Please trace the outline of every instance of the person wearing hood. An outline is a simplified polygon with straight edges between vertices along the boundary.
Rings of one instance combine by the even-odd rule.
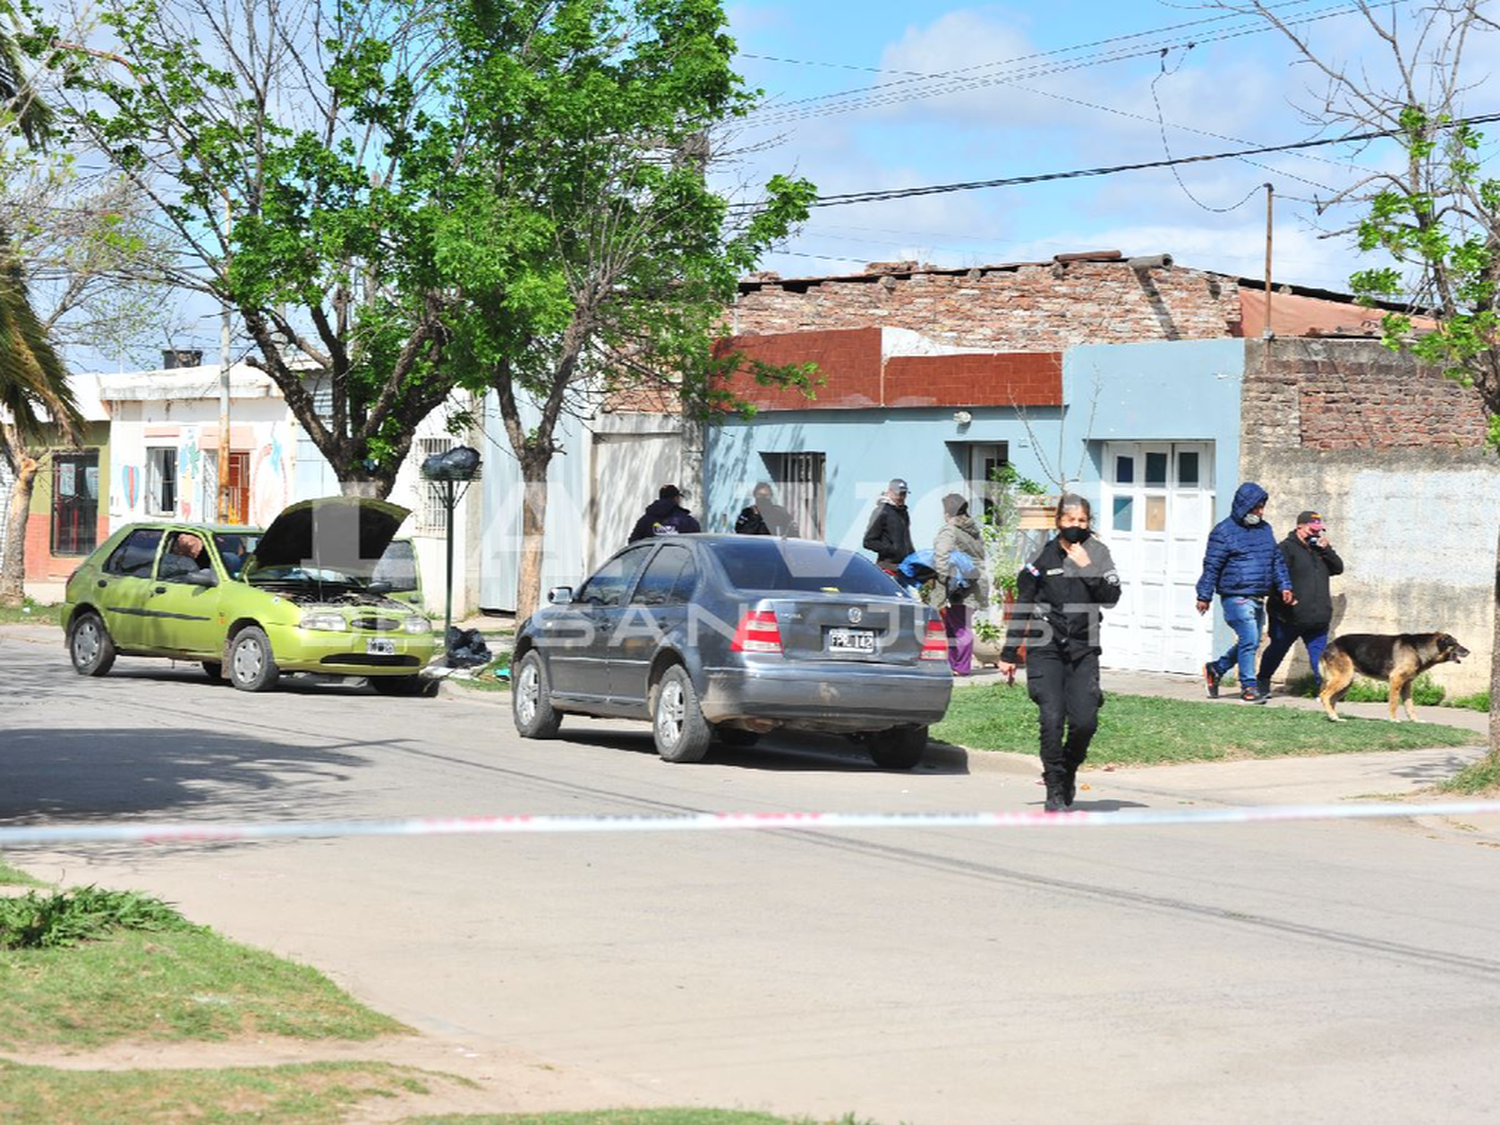
[[[965,676],[971,673],[974,638],[969,622],[970,611],[982,611],[989,606],[990,586],[984,566],[985,550],[979,526],[969,513],[968,502],[959,494],[950,493],[943,498],[944,521],[935,538],[933,549],[933,566],[937,576],[931,587],[928,603],[940,612],[948,639],[948,659],[954,675]]]
[[[1242,701],[1264,704],[1267,697],[1259,691],[1254,662],[1265,622],[1265,598],[1277,595],[1287,607],[1294,603],[1292,582],[1285,558],[1263,514],[1269,493],[1255,482],[1244,482],[1237,488],[1229,517],[1216,524],[1208,539],[1201,575],[1196,588],[1196,608],[1201,615],[1209,610],[1215,592],[1219,595],[1225,621],[1236,634],[1236,641],[1222,656],[1205,664],[1203,670],[1208,697],[1217,698],[1222,677],[1237,665]]]
[[[862,546],[875,553],[877,565],[889,575],[904,589],[913,588],[913,580],[901,571],[900,566],[914,550],[910,529],[910,512],[906,504],[908,493],[907,483],[903,479],[895,478],[890,481],[887,489],[880,498],[868,524]]]
[[[680,502],[687,495],[674,485],[669,483],[660,489],[658,500],[649,505],[632,530],[628,542],[632,543],[648,538],[701,532],[701,525]]]
[[[774,503],[772,487],[768,482],[761,481],[755,485],[752,496],[753,503],[740,511],[733,528],[737,534],[762,535],[796,538],[801,534],[794,519],[788,510]]]
[[[1058,532],[1017,576],[1017,593],[998,667],[1002,675],[1013,675],[1022,643],[1026,645],[1027,692],[1039,708],[1040,750],[1046,788],[1045,812],[1060,812],[1072,807],[1076,794],[1076,777],[1097,727],[1098,712],[1103,702],[1099,668],[1101,611],[1116,606],[1121,596],[1120,580],[1107,545],[1091,535],[1091,504],[1081,496],[1066,494],[1060,500],[1055,523]]]
[[[1333,611],[1329,577],[1343,574],[1344,564],[1327,539],[1324,521],[1317,511],[1305,510],[1298,515],[1296,527],[1280,544],[1291,577],[1294,599],[1290,606],[1274,599],[1270,604],[1269,624],[1270,642],[1262,655],[1258,677],[1258,687],[1261,695],[1269,697],[1272,678],[1286,655],[1300,638],[1305,644],[1316,687],[1321,688],[1320,658],[1327,642]]]

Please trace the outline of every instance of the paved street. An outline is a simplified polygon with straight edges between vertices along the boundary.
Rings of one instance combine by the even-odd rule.
[[[43,877],[149,889],[231,936],[315,964],[372,1006],[471,1051],[511,1052],[561,1076],[551,1104],[694,1103],[921,1124],[1093,1117],[1106,1121],[1494,1119],[1493,1062],[1500,1054],[1500,827],[1420,820],[1374,823],[1298,823],[1209,828],[883,831],[372,839],[132,848],[14,849],[7,858]],[[1035,767],[1017,760],[892,775],[875,771],[831,741],[714,756],[696,767],[661,764],[643,727],[565,721],[565,741],[522,743],[494,702],[388,699],[345,688],[303,687],[255,697],[210,684],[198,670],[123,658],[104,680],[75,677],[59,644],[16,638],[0,638],[0,823],[134,819],[240,820],[532,813],[649,814],[748,809],[910,811],[1040,808]],[[1082,806],[1102,810],[1332,799],[1405,791],[1451,769],[1459,754],[1440,752],[1088,772]]]

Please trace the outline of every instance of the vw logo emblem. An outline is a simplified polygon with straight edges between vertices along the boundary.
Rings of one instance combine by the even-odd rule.
[[[862,619],[862,610],[858,607],[850,607],[848,610],[848,618],[851,624],[859,624]]]

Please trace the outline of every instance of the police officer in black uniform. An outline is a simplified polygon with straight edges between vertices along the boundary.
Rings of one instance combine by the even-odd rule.
[[[1018,574],[1017,594],[999,667],[1003,674],[1011,674],[1025,643],[1028,692],[1040,709],[1040,749],[1046,788],[1046,812],[1063,811],[1074,803],[1077,775],[1097,726],[1097,713],[1103,701],[1099,673],[1099,628],[1102,609],[1116,606],[1122,592],[1111,554],[1102,542],[1091,537],[1091,507],[1085,498],[1071,494],[1062,496],[1056,519],[1057,535],[1049,540],[1034,560]]]

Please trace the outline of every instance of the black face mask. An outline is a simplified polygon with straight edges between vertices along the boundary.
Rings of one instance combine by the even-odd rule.
[[[1058,538],[1068,544],[1080,544],[1087,540],[1091,535],[1090,529],[1085,527],[1069,527],[1059,529]]]

